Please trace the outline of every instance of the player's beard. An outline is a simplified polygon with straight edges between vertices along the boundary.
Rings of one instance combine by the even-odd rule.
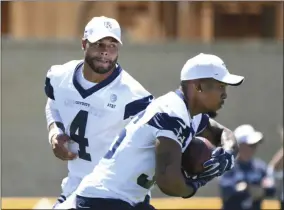
[[[211,111],[206,113],[210,116],[208,117],[215,119],[213,118],[217,117],[218,113],[214,111]]]
[[[118,59],[118,55],[113,61],[108,61],[108,63],[107,67],[103,67],[98,65],[97,64],[99,58],[95,57],[90,57],[86,56],[85,59],[85,61],[95,73],[102,74],[108,73],[110,71],[114,69]]]

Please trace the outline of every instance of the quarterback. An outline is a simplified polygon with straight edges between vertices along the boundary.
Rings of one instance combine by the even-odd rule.
[[[52,65],[47,74],[45,84],[45,92],[48,97],[46,107],[46,116],[49,133],[49,141],[55,156],[60,159],[68,162],[68,175],[62,182],[62,193],[55,204],[54,208],[63,208],[62,205],[68,196],[74,192],[84,176],[90,173],[98,162],[101,157],[106,153],[113,140],[119,131],[130,121],[131,117],[144,110],[154,97],[146,90],[117,63],[119,47],[122,45],[121,36],[121,30],[118,22],[113,19],[102,16],[100,17],[95,17],[86,25],[82,42],[82,48],[84,52],[84,60],[73,60],[61,65]]]
[[[188,198],[192,197],[200,187],[204,185],[215,177],[219,176],[234,167],[234,159],[238,151],[238,147],[233,132],[211,119],[204,113],[215,112],[222,107],[227,96],[226,91],[226,85],[238,86],[243,82],[244,77],[230,74],[221,58],[214,55],[201,53],[187,61],[181,71],[181,85],[180,89],[168,93],[156,99],[143,111],[134,117],[115,139],[108,151],[95,167],[92,173],[84,177],[76,192],[76,208],[119,210],[134,209],[155,209],[143,200],[155,184],[167,195]],[[194,136],[202,136],[207,138],[218,147],[212,152],[212,158],[204,163],[206,171],[193,177],[187,176],[181,168],[182,154],[189,145]]]

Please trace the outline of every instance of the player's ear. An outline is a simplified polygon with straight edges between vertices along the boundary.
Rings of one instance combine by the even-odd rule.
[[[196,84],[195,82],[195,87],[198,92],[202,92],[202,90],[201,83],[197,82]]]
[[[202,84],[202,80],[200,79],[196,80],[194,80],[193,85],[194,85],[194,89],[198,92],[202,92],[203,91]]]
[[[86,50],[87,40],[83,40],[82,38],[82,50],[86,51],[84,50]]]

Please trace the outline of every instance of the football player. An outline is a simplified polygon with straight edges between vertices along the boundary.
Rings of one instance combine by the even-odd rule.
[[[55,156],[60,159],[68,162],[68,175],[62,182],[62,193],[55,204],[54,208],[62,208],[59,204],[64,202],[69,195],[75,190],[85,175],[91,172],[100,159],[107,151],[114,138],[129,120],[133,116],[145,109],[154,97],[146,90],[117,63],[118,59],[118,51],[122,43],[121,38],[121,31],[119,23],[114,19],[102,16],[100,17],[95,17],[86,25],[82,42],[82,48],[84,52],[84,60],[73,60],[61,65],[52,65],[47,74],[45,85],[45,92],[48,98],[46,106],[46,115],[49,134],[49,141]]]
[[[244,77],[230,74],[223,62],[218,56],[201,53],[187,61],[181,72],[181,88],[175,91],[166,94],[156,99],[142,112],[135,116],[132,120],[120,133],[115,139],[110,148],[91,173],[84,178],[76,191],[76,208],[83,208],[117,210],[136,209],[154,209],[143,200],[156,182],[163,193],[172,196],[191,198],[199,188],[215,177],[220,176],[234,166],[234,158],[237,153],[237,144],[232,131],[219,124],[203,113],[215,112],[222,107],[227,96],[226,91],[226,85],[238,86],[243,82]],[[190,143],[193,137],[198,135],[206,137],[218,147],[213,151],[211,159],[204,163],[206,171],[193,177],[186,176],[181,167],[182,154]]]

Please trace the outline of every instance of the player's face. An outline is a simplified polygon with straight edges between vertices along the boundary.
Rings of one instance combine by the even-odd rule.
[[[239,153],[240,159],[247,161],[251,159],[255,153],[256,152],[257,144],[251,144],[253,145],[249,144],[248,144],[243,143],[239,144]]]
[[[227,85],[218,81],[211,79],[209,79],[204,82],[200,84],[200,89],[202,89],[198,92],[198,96],[199,98],[201,103],[208,112],[214,113],[222,107],[226,98],[227,98],[226,89],[226,87]]]
[[[108,37],[100,40],[94,43],[87,42],[85,50],[85,59],[86,63],[90,66],[93,71],[100,74],[104,74],[114,69],[117,62],[118,56],[118,50],[119,44],[115,39]]]

